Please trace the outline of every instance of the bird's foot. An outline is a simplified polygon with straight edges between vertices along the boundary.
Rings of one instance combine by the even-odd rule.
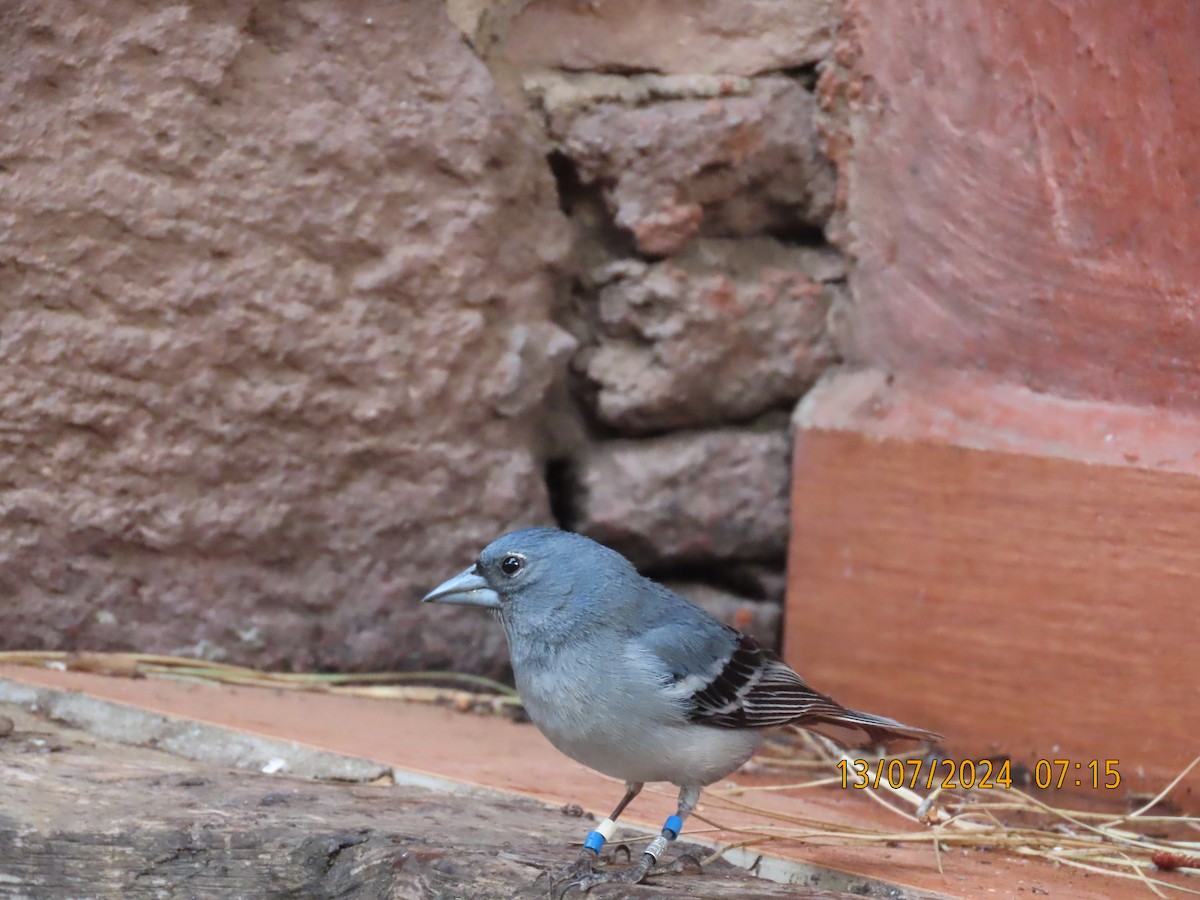
[[[550,875],[551,895],[557,897],[562,895],[555,892],[561,885],[568,885],[579,879],[591,876],[594,872],[594,867],[598,859],[604,861],[597,851],[584,846],[581,850],[574,863]]]
[[[645,853],[637,863],[624,869],[599,872],[589,871],[585,874],[581,872],[568,880],[560,882],[556,880],[552,885],[552,897],[556,900],[560,900],[573,888],[578,889],[579,893],[587,893],[592,888],[602,884],[637,884],[649,875],[680,874],[690,870],[698,873],[702,871],[701,863],[694,855],[684,853],[673,862],[663,866],[656,866],[654,857]]]
[[[615,861],[616,857],[620,854],[624,854],[624,862],[628,863],[632,862],[632,850],[628,843],[620,843],[612,848],[611,852],[607,853],[602,853],[599,858],[599,862],[606,865]]]
[[[641,882],[649,872],[653,863],[650,857],[644,856],[639,862],[632,866],[622,869],[582,874],[562,884],[555,884],[552,893],[553,900],[562,900],[569,891],[576,889],[582,894],[601,884],[635,884]]]
[[[652,868],[647,874],[651,876],[681,874],[690,871],[694,874],[703,874],[703,865],[700,859],[689,853],[681,853],[673,862]]]

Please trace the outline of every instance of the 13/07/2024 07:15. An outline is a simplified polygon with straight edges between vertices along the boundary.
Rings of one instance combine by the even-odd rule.
[[[843,788],[877,788],[883,783],[897,789],[906,785],[913,790],[923,783],[927,791],[937,787],[941,789],[1007,789],[1013,786],[1012,765],[1009,759],[954,760],[950,759],[881,759],[875,761],[843,759],[837,763]],[[1038,759],[1032,769],[1032,781],[1039,789],[1062,788],[1072,783],[1076,787],[1089,786],[1093,789],[1115,790],[1120,784],[1119,760],[1111,759],[1081,762],[1061,759]]]

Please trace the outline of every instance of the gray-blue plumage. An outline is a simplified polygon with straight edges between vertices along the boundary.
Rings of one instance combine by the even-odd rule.
[[[482,606],[496,612],[506,631],[516,685],[531,720],[559,750],[594,769],[627,782],[630,789],[612,819],[647,781],[668,781],[680,786],[680,817],[686,818],[699,796],[700,788],[736,770],[754,753],[764,728],[791,722],[814,729],[858,730],[876,743],[893,739],[934,740],[938,735],[881,717],[850,710],[814,690],[777,657],[676,594],[642,575],[620,554],[584,536],[549,528],[532,528],[505,535],[486,546],[473,566],[427,595],[426,600]],[[576,865],[587,864],[587,884],[597,883],[583,856]]]

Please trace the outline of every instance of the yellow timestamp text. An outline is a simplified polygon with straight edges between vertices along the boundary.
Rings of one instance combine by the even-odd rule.
[[[1011,789],[1014,783],[1011,759],[998,760],[910,759],[882,759],[871,761],[860,759],[842,759],[837,764],[842,788],[878,788],[884,785],[897,789],[904,787],[911,789]],[[1089,786],[1095,789],[1116,789],[1121,783],[1118,760],[1113,759],[1078,762],[1067,759],[1038,759],[1032,768],[1032,782],[1040,789]],[[1030,778],[1027,769],[1023,777]]]

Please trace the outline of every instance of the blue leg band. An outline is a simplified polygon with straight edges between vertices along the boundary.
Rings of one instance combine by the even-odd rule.
[[[664,836],[673,841],[678,837],[683,825],[683,819],[677,815],[672,815],[666,821],[662,830]]]
[[[597,831],[590,831],[587,836],[584,843],[584,847],[589,848],[598,854],[606,841],[605,836]]]

